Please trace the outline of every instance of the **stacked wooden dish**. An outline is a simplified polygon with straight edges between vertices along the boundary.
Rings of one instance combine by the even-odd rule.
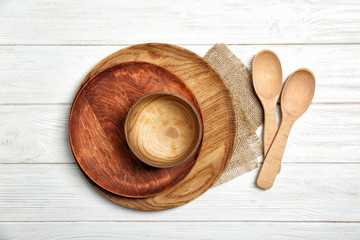
[[[107,57],[92,69],[79,88],[71,109],[69,125],[69,131],[71,147],[76,160],[85,175],[97,190],[111,200],[126,207],[143,210],[164,210],[182,205],[198,197],[209,189],[217,180],[225,169],[233,152],[236,134],[235,113],[230,93],[222,79],[213,68],[198,55],[180,47],[164,44],[140,44],[123,49]]]

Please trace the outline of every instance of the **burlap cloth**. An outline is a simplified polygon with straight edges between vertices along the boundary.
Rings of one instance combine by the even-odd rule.
[[[251,74],[249,70],[230,50],[225,44],[216,44],[208,51],[204,57],[207,62],[218,72],[225,82],[229,89],[232,95],[234,103],[237,119],[237,135],[235,147],[232,157],[226,170],[214,186],[216,186],[239,176],[258,167],[257,158],[263,154],[262,145],[256,131],[263,122],[263,109],[259,101],[253,88]]]

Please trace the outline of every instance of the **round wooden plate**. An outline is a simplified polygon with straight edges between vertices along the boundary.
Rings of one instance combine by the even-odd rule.
[[[95,189],[111,200],[116,203],[130,208],[142,210],[165,210],[183,205],[200,196],[210,188],[219,178],[225,169],[232,155],[234,148],[236,133],[236,125],[235,112],[231,95],[224,82],[214,69],[201,57],[190,51],[180,47],[172,45],[156,43],[149,44],[140,44],[125,48],[109,56],[96,65],[84,79],[82,85],[95,75],[100,72],[110,67],[123,62],[132,61],[141,61],[153,63],[162,67],[173,73],[184,81],[194,94],[199,104],[202,113],[204,130],[202,149],[194,166],[186,177],[178,184],[169,190],[155,196],[139,199],[122,197],[111,193],[103,189],[90,180]]]
[[[142,62],[126,62],[109,68],[96,75],[83,86],[74,101],[70,115],[69,126],[70,143],[75,157],[82,170],[97,184],[108,191],[118,195],[136,198],[156,195],[174,186],[186,176],[194,165],[199,152],[197,149],[189,160],[175,167],[169,168],[154,168],[140,162],[129,148],[125,136],[124,125],[126,117],[130,109],[137,100],[147,94],[160,91],[175,93],[184,97],[191,102],[200,114],[200,108],[194,96],[188,87],[177,77],[166,69],[150,63]]]

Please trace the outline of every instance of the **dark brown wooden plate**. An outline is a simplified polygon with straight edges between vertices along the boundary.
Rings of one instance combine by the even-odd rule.
[[[102,188],[112,193],[123,196],[137,198],[149,197],[165,191],[176,185],[188,174],[195,163],[199,153],[199,149],[188,161],[175,167],[162,169],[148,166],[139,161],[131,151],[127,144],[124,131],[124,124],[127,114],[131,107],[138,99],[146,94],[159,91],[179,94],[189,100],[201,115],[200,107],[190,89],[176,76],[162,67],[147,62],[125,62],[107,69],[97,74],[84,85],[75,98],[70,115],[69,128],[70,142],[73,153],[79,165],[89,178]]]

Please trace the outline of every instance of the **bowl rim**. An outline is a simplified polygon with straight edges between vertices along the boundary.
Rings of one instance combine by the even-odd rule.
[[[124,128],[125,136],[127,144],[131,151],[136,157],[137,159],[146,164],[153,167],[160,168],[171,168],[179,165],[185,162],[191,158],[196,152],[200,146],[203,136],[203,121],[200,114],[199,113],[195,107],[189,100],[182,96],[178,94],[170,92],[162,91],[157,91],[155,92],[149,93],[144,95],[134,102],[134,103],[131,107],[126,116],[124,124]],[[180,99],[184,102],[191,108],[193,113],[195,114],[197,122],[199,126],[198,135],[199,136],[193,149],[192,150],[185,159],[181,161],[171,165],[162,166],[154,164],[149,163],[145,160],[140,157],[133,148],[128,138],[128,130],[127,132],[128,127],[127,125],[129,118],[136,107],[137,105],[145,99],[153,95],[170,96],[174,96]]]

